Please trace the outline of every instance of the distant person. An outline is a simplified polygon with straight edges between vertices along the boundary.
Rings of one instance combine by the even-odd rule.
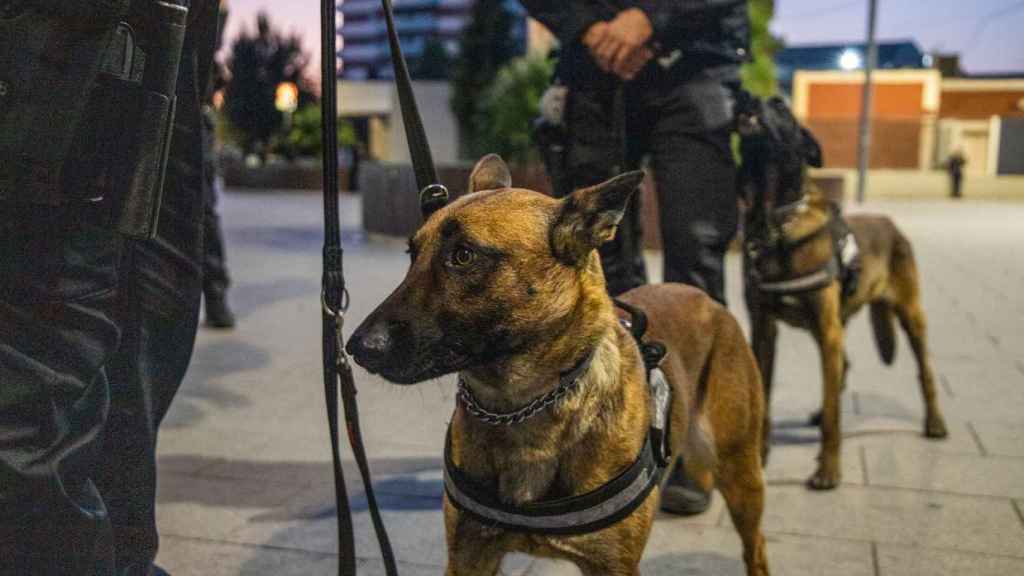
[[[955,199],[962,199],[963,171],[968,161],[961,151],[957,150],[952,153],[946,163],[945,166],[950,178],[951,188],[951,197]]]

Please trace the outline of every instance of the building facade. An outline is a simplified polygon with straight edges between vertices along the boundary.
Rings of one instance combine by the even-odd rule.
[[[813,44],[786,46],[776,54],[776,67],[779,83],[784,92],[790,93],[793,88],[794,78],[797,71],[825,71],[836,70],[851,71],[863,69],[867,56],[867,46],[862,43],[842,43],[838,44]],[[877,69],[882,70],[911,69],[927,69],[933,66],[932,57],[920,49],[916,42],[909,40],[882,42],[878,43],[878,54]]]
[[[414,74],[418,63],[425,57],[437,57],[437,51],[444,50],[443,58],[450,59],[458,54],[460,36],[469,20],[474,0],[393,0],[395,21],[403,51]],[[385,20],[381,0],[342,0],[339,6],[338,32],[340,37],[339,61],[343,78],[353,80],[382,79],[393,78]],[[516,0],[507,0],[506,6],[516,17],[517,26],[513,33],[525,47],[527,31],[525,12]]]
[[[967,156],[967,172],[992,176],[1024,173],[1018,156],[1024,157],[1024,133],[1020,132],[1024,116],[1024,77],[991,79],[966,77],[946,79],[937,69],[879,70],[874,77],[871,168],[925,170],[940,168],[954,151]],[[857,164],[857,148],[864,76],[862,71],[798,71],[794,76],[792,96],[794,112],[816,135],[822,143],[826,166],[836,168],[854,168]]]

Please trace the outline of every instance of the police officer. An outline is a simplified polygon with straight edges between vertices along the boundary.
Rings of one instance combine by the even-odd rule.
[[[622,171],[638,168],[648,158],[655,175],[664,252],[664,280],[697,286],[724,304],[724,256],[737,227],[738,215],[735,188],[735,167],[731,148],[732,92],[740,83],[739,68],[749,54],[749,23],[746,0],[567,0],[556,2],[521,0],[531,15],[549,28],[559,38],[562,50],[556,76],[567,91],[561,121],[565,142],[563,159],[552,172],[556,192],[562,196],[577,188],[595,184]],[[600,249],[609,291],[614,296],[648,281],[642,254],[639,203],[634,200],[615,240]],[[706,509],[710,499],[677,472],[663,496],[663,507],[677,513],[694,513]]]
[[[0,574],[91,575],[146,575],[163,573],[152,565],[158,545],[154,519],[156,432],[188,365],[195,337],[201,281],[199,263],[202,241],[200,102],[215,39],[217,4],[211,0],[0,0]]]

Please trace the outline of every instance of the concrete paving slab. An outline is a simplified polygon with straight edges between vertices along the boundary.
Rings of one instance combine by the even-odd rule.
[[[967,422],[947,416],[946,420],[949,436],[943,440],[928,439],[923,435],[922,422],[884,417],[862,416],[855,416],[844,421],[843,445],[847,447],[860,446],[870,447],[897,455],[906,450],[924,453],[982,456],[981,447],[974,437]]]
[[[806,435],[809,443],[801,445],[776,445],[772,448],[764,474],[765,479],[769,486],[794,485],[803,485],[816,469],[816,460],[819,450],[819,437],[815,431]],[[864,484],[864,474],[859,449],[844,447],[841,459],[843,484]]]
[[[1024,424],[1017,424],[981,421],[971,423],[973,429],[977,436],[982,447],[987,455],[1024,458]]]
[[[161,540],[157,563],[171,574],[213,576],[234,576],[242,574],[248,576],[333,576],[337,575],[336,562],[330,555],[299,551],[240,545],[206,540],[190,539],[164,535]]]
[[[746,573],[742,558],[742,548],[737,534],[730,528],[710,528],[695,526],[677,526],[670,523],[656,523],[641,565],[641,573],[645,576],[740,576]],[[771,573],[789,576],[817,576],[828,573],[856,576],[873,576],[870,543],[835,540],[824,540],[767,534],[768,560]],[[529,576],[575,576],[581,574],[577,568],[569,563],[539,560],[529,572]]]
[[[972,576],[1006,576],[1024,574],[1024,559],[990,556],[924,548],[899,547],[880,544],[878,550],[879,572],[880,576],[924,576],[968,574]]]
[[[162,474],[158,484],[157,507],[157,521],[160,533],[192,539],[201,538],[223,541],[258,544],[263,542],[232,540],[232,533],[250,522],[282,506],[303,488],[294,485],[270,483],[261,479],[215,479],[190,475]]]
[[[872,446],[866,448],[866,455],[869,483],[873,485],[969,495],[1015,498],[1024,498],[1024,459],[1002,458],[989,458],[977,456],[940,454],[906,450],[897,453]]]
[[[333,485],[317,485],[306,489],[282,506],[255,517],[231,533],[232,541],[331,554],[336,550],[336,530]],[[395,496],[383,492],[377,495],[385,524],[389,529],[395,554],[401,560],[417,564],[441,566],[445,563],[444,531],[440,497],[423,497]],[[361,558],[379,558],[380,554],[375,539],[365,500],[357,492],[351,499],[354,516],[357,552]]]
[[[763,522],[766,532],[881,542],[911,546],[924,546],[953,550],[1024,557],[1024,532],[1009,500],[959,496],[899,489],[888,489],[845,485],[836,491],[818,492],[795,486],[773,486],[767,497],[766,513]]]

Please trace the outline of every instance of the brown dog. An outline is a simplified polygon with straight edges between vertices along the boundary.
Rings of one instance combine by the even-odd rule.
[[[650,425],[649,394],[642,357],[633,336],[620,324],[605,285],[596,248],[613,236],[627,203],[643,174],[631,173],[559,200],[531,191],[510,188],[508,169],[496,155],[479,162],[470,181],[472,193],[432,215],[410,241],[412,263],[404,282],[355,332],[348,347],[359,365],[404,385],[457,371],[479,407],[494,412],[514,410],[551,391],[574,366],[587,366],[577,380],[578,386],[528,420],[501,427],[485,422],[459,401],[450,425],[449,459],[467,476],[511,507],[585,494],[611,481],[637,460]],[[759,528],[764,498],[761,458],[763,396],[755,360],[734,317],[700,291],[679,285],[636,288],[622,299],[649,314],[648,339],[663,342],[669,350],[661,366],[672,387],[670,442],[675,455],[683,455],[691,474],[710,487],[713,480],[722,493],[743,542],[748,575],[768,575],[764,540]],[[635,575],[657,510],[657,487],[623,520],[594,532],[573,536],[525,534],[481,522],[455,505],[449,491],[444,507],[449,555],[448,575],[493,575],[508,552],[571,560],[587,575]]]
[[[848,320],[866,304],[870,305],[872,325],[879,351],[886,364],[892,363],[895,347],[893,316],[897,317],[907,335],[919,366],[919,377],[926,408],[924,431],[929,438],[944,438],[948,433],[936,399],[934,378],[928,359],[924,311],[921,304],[918,275],[910,242],[887,216],[855,215],[844,218],[805,175],[807,165],[822,166],[820,146],[808,130],[801,127],[784,102],[776,97],[766,102],[749,97],[739,99],[737,109],[743,164],[739,178],[748,204],[745,241],[746,297],[751,319],[753,348],[761,368],[767,398],[765,415],[766,451],[770,440],[770,401],[778,320],[813,332],[822,357],[824,398],[820,421],[822,444],[818,468],[808,483],[814,489],[832,489],[840,482],[840,422],[839,399],[848,369],[844,346],[844,328]],[[851,250],[859,246],[859,273],[845,270],[842,252]]]

